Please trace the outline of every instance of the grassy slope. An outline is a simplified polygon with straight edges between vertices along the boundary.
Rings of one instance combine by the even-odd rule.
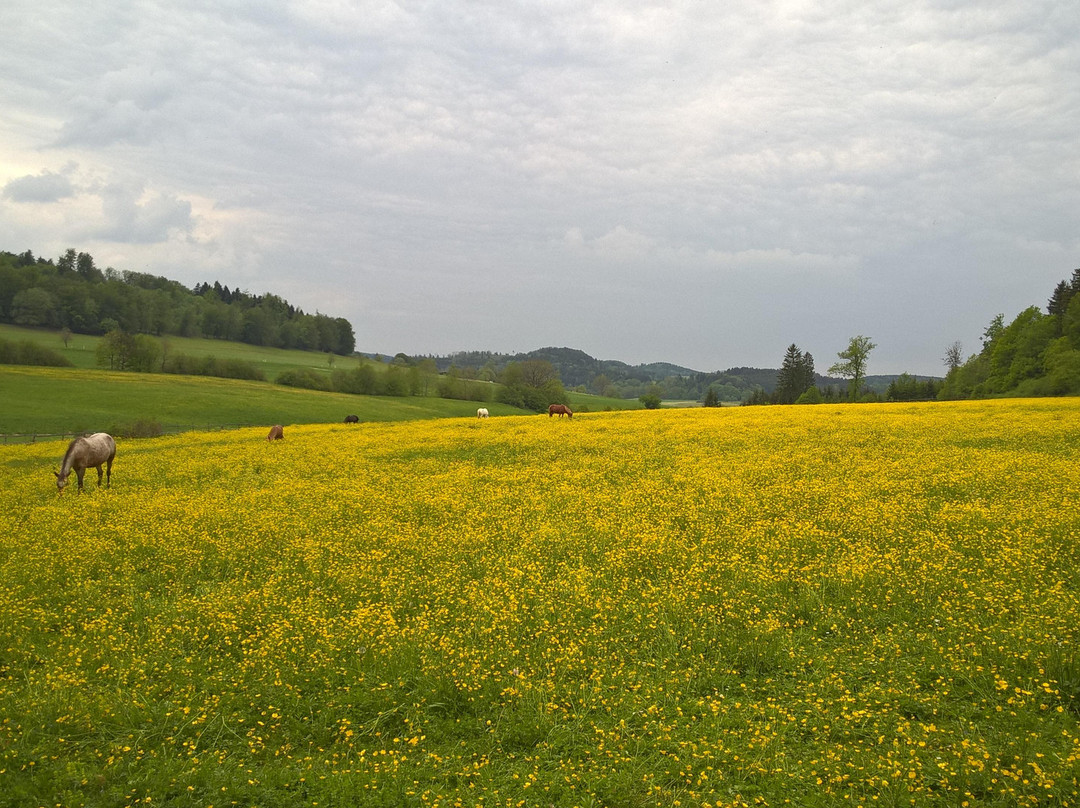
[[[292,389],[260,383],[163,375],[119,374],[96,370],[96,348],[101,337],[74,334],[65,348],[58,331],[0,324],[0,340],[29,340],[62,354],[80,370],[51,370],[0,365],[0,433],[73,432],[150,420],[169,426],[281,423],[323,423],[340,421],[347,413],[356,413],[362,420],[387,421],[475,414],[477,402],[412,397],[398,398],[359,396]],[[165,341],[170,353],[244,360],[262,368],[271,381],[284,369],[307,368],[328,374],[331,367],[322,353],[276,349],[218,340],[169,337]],[[641,408],[638,401],[569,393],[570,404],[575,410],[596,411]],[[334,357],[335,369],[355,368],[357,362],[369,363],[382,373],[385,363],[351,357]],[[492,415],[521,414],[519,409],[495,403],[485,403]]]
[[[46,368],[0,365],[0,433],[67,433],[98,430],[111,430],[143,420],[156,422],[168,429],[178,427],[213,428],[232,425],[335,423],[354,413],[363,421],[394,421],[474,415],[481,403],[432,397],[363,396],[296,389],[269,383],[164,374],[140,374],[95,370]],[[592,410],[626,408],[638,403],[572,394],[571,399],[574,408]],[[493,416],[524,414],[522,410],[494,402],[483,402]]]
[[[104,429],[141,420],[157,421],[165,426],[211,426],[245,424],[271,424],[332,423],[342,421],[346,414],[356,414],[364,421],[389,421],[474,415],[478,403],[434,398],[361,396],[311,391],[257,382],[159,374],[137,374],[102,371],[0,366],[0,433],[52,433]],[[485,404],[493,415],[522,414],[520,410],[500,404]]]
[[[250,362],[264,371],[271,381],[284,369],[307,368],[328,374],[331,370],[326,353],[270,348],[220,340],[168,336],[160,340],[170,355],[183,354],[199,357],[209,355],[221,359],[236,359]],[[73,363],[77,368],[92,369],[97,368],[96,349],[101,337],[73,333],[66,348],[58,332],[50,329],[33,329],[4,324],[0,324],[0,338],[13,341],[30,340],[37,344],[53,349]],[[334,360],[334,367],[341,369],[355,367],[358,361],[369,362],[378,369],[385,369],[385,364],[371,360],[337,356]]]

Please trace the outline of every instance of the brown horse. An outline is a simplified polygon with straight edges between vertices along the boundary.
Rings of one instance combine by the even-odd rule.
[[[70,473],[74,468],[78,483],[78,492],[82,492],[84,488],[84,474],[87,467],[97,468],[99,488],[103,477],[102,464],[106,466],[105,474],[106,488],[111,486],[111,467],[115,458],[116,448],[114,439],[108,433],[96,433],[91,435],[77,438],[71,441],[64,456],[60,472],[55,472],[58,495],[62,493]]]
[[[566,415],[572,419],[573,413],[569,407],[563,404],[551,404],[548,409],[549,418],[553,415],[558,414],[560,418],[564,415]]]
[[[267,439],[269,441],[279,440],[284,438],[283,431],[283,427],[280,425],[274,425],[270,430]]]
[[[356,415],[352,414],[346,416],[343,422],[347,424],[354,423],[358,423],[360,418]]]

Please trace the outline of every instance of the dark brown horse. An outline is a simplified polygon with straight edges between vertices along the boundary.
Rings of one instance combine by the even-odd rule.
[[[548,409],[549,418],[550,416],[558,414],[560,418],[564,415],[566,415],[572,419],[573,413],[569,407],[563,404],[551,404]]]
[[[283,427],[280,425],[274,425],[270,430],[270,431],[266,440],[271,441],[283,439]]]
[[[353,423],[358,423],[359,421],[358,415],[347,415],[344,420],[344,423],[348,424]]]
[[[110,487],[111,479],[111,467],[115,458],[116,448],[114,439],[107,433],[96,433],[91,435],[77,438],[71,441],[64,456],[60,472],[55,472],[58,494],[62,494],[71,470],[76,472],[79,493],[83,491],[84,474],[87,467],[97,468],[98,478],[98,486],[100,487],[103,475],[102,464],[106,467],[105,473],[106,487]]]

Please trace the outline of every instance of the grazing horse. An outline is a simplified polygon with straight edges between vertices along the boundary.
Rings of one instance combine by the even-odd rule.
[[[78,483],[78,491],[82,493],[84,486],[84,474],[87,467],[97,468],[99,488],[103,477],[102,465],[105,464],[106,488],[110,487],[111,479],[111,469],[116,451],[115,442],[111,435],[104,433],[96,433],[91,435],[77,438],[71,441],[64,456],[60,472],[55,472],[58,495],[62,493],[70,473],[74,468]]]
[[[489,412],[487,408],[480,407],[477,411],[477,417],[478,419],[482,418],[485,419],[489,417]]]
[[[344,423],[348,424],[353,423],[358,423],[359,419],[357,415],[347,415],[344,420]]]
[[[271,441],[283,439],[283,427],[280,425],[274,425],[270,430],[267,438],[268,442]]]
[[[573,413],[570,408],[563,404],[551,404],[548,409],[549,418],[553,415],[558,414],[560,418],[564,415],[566,415],[572,419]]]

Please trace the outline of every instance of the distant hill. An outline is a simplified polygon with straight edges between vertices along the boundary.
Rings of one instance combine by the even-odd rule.
[[[444,372],[452,365],[461,368],[473,368],[479,371],[488,365],[498,373],[509,363],[533,360],[547,360],[556,368],[564,385],[568,387],[591,384],[597,376],[604,375],[612,382],[631,380],[647,384],[660,381],[669,376],[692,376],[700,372],[669,363],[652,363],[633,366],[617,360],[603,360],[597,359],[580,350],[569,348],[546,347],[523,353],[509,354],[486,351],[457,352],[449,355],[433,357],[440,371]]]
[[[448,355],[430,357],[443,373],[452,365],[462,370],[470,369],[479,374],[486,370],[498,374],[511,362],[545,360],[553,364],[566,388],[584,388],[592,392],[614,394],[623,397],[636,397],[652,385],[660,385],[665,399],[701,399],[711,386],[716,390],[722,400],[737,401],[745,399],[757,389],[772,393],[776,386],[778,370],[773,368],[734,367],[724,371],[705,372],[665,362],[632,365],[616,360],[597,359],[580,350],[563,347],[546,347],[523,353],[510,354],[487,351],[458,352]],[[883,394],[896,375],[876,375],[865,378],[866,387]],[[847,380],[816,374],[818,387],[835,387],[839,390],[846,390]]]

